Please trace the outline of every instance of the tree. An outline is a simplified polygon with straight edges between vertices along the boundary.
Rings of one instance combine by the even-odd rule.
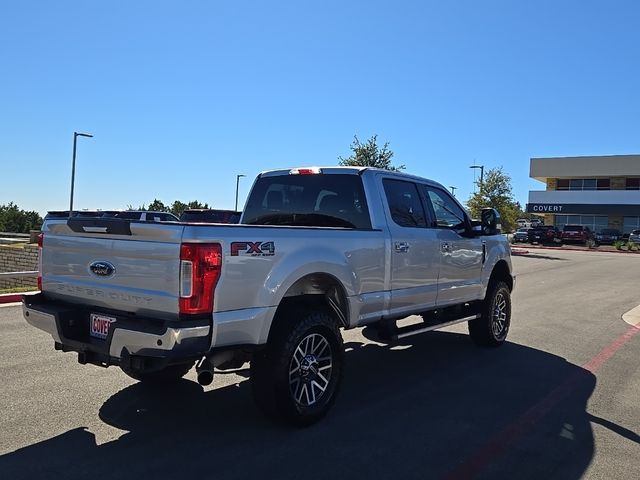
[[[210,208],[208,204],[195,200],[185,203],[179,200],[175,200],[170,207],[166,205],[161,201],[155,198],[154,201],[150,203],[148,207],[145,208],[144,203],[138,210],[144,210],[164,212],[169,212],[179,217],[185,209],[205,209]]]
[[[43,220],[37,212],[33,211],[26,211],[18,208],[18,206],[11,201],[8,205],[0,205],[0,231],[4,232],[21,233],[29,233],[30,230],[38,230],[42,227]]]
[[[516,221],[522,213],[520,204],[514,199],[511,184],[511,178],[500,167],[489,170],[485,172],[483,184],[477,181],[478,190],[472,194],[467,202],[467,206],[473,218],[480,218],[481,210],[488,207],[495,208],[500,213],[502,220],[502,227],[503,231],[508,232],[513,231],[517,226]]]
[[[349,157],[345,158],[339,156],[339,164],[343,166],[364,166],[375,167],[395,171],[399,171],[405,169],[405,165],[401,165],[397,166],[391,165],[391,159],[394,154],[389,148],[389,142],[385,142],[381,149],[377,143],[377,135],[374,135],[362,144],[355,134],[354,139],[350,146],[352,153]]]
[[[164,205],[164,203],[157,199],[154,199],[154,201],[150,203],[146,210],[153,211],[165,212],[169,212],[169,208],[168,207]],[[145,208],[141,208],[141,210],[145,210]]]

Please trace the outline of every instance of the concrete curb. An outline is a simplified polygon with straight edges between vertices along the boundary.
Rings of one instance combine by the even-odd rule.
[[[536,245],[530,244],[532,245],[527,245],[527,248],[534,249],[552,250],[565,251],[578,251],[582,252],[603,253],[627,254],[634,255],[640,254],[640,251],[634,251],[634,252],[619,250],[599,250],[596,248],[591,249],[574,247],[570,246],[563,246],[559,247],[551,246]],[[512,243],[512,250],[514,248]]]
[[[627,323],[637,328],[640,328],[640,305],[622,315],[622,319]]]
[[[0,294],[0,304],[20,302],[22,301],[22,295],[31,295],[39,293],[39,291],[32,291],[30,292],[13,293],[5,294]]]

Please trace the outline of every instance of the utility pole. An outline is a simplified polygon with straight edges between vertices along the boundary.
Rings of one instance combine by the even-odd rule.
[[[75,132],[74,133],[73,147],[72,160],[72,171],[71,180],[70,201],[69,214],[69,218],[71,218],[73,209],[74,188],[75,174],[76,154],[77,138],[78,136],[91,138],[94,136],[91,134]]]
[[[235,203],[235,211],[238,211],[238,200],[239,182],[241,177],[245,177],[246,176],[242,174],[238,174],[237,176],[236,174],[236,184]]]

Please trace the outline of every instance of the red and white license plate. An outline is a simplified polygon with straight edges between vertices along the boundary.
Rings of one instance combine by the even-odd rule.
[[[110,327],[116,322],[116,318],[100,314],[90,313],[90,336],[101,339],[106,339],[109,333]]]

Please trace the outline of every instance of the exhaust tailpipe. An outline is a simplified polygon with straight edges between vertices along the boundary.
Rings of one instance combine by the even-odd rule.
[[[207,357],[203,357],[201,361],[196,365],[197,379],[198,383],[203,386],[210,385],[213,381],[214,370],[214,366],[211,360]]]

